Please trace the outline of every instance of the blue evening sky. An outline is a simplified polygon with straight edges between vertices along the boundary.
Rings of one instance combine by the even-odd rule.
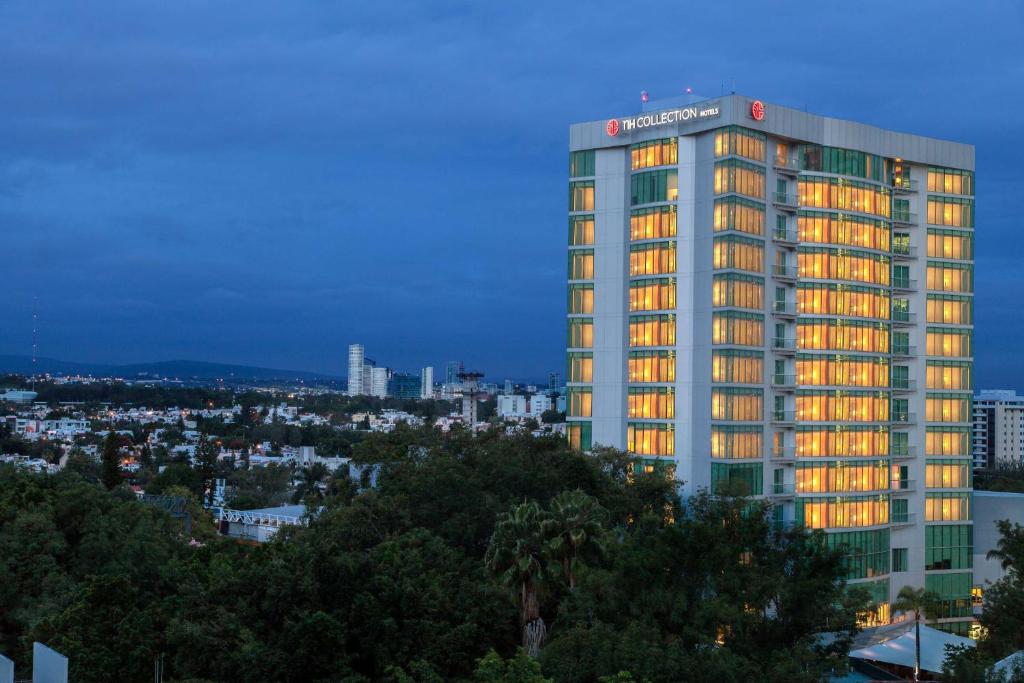
[[[1024,279],[1020,278],[1024,241],[1018,234],[1024,163],[1024,11],[1018,2],[557,2],[178,0],[2,0],[0,4],[0,239],[4,284],[0,304],[0,353],[28,354],[33,296],[40,301],[40,355],[68,360],[118,363],[178,359],[230,362],[344,374],[346,344],[359,340],[379,363],[408,370],[458,357],[498,382],[505,377],[541,377],[564,366],[567,129],[569,123],[637,112],[639,91],[674,97],[687,87],[714,96],[724,88],[820,113],[978,145],[976,385],[1024,388]]]

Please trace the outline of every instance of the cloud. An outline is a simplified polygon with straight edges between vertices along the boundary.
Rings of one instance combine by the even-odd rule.
[[[849,8],[818,3],[648,3],[638,12],[619,2],[506,4],[469,2],[307,3],[280,0],[52,2],[10,0],[0,5],[0,222],[9,284],[0,311],[4,326],[24,320],[36,295],[49,319],[46,355],[99,362],[185,357],[342,372],[345,344],[362,340],[382,362],[405,370],[459,356],[494,375],[541,377],[563,365],[566,144],[568,123],[636,110],[639,89],[670,96],[688,86],[711,95],[732,88],[813,111],[978,144],[978,346],[996,348],[1014,323],[987,301],[1020,288],[1013,267],[1022,255],[1012,200],[1019,176],[1021,92],[1009,85],[1024,77],[1024,61],[1017,48],[1023,16],[1017,2],[936,3],[926,15],[915,6],[870,2]],[[0,352],[21,352],[21,340],[0,341]],[[978,386],[993,376],[979,358]]]

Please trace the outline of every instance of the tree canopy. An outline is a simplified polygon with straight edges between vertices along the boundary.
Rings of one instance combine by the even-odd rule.
[[[562,439],[402,428],[388,434],[374,434],[354,446],[353,458],[379,467],[376,489],[329,485],[309,526],[286,528],[271,542],[256,547],[205,534],[197,545],[184,536],[180,522],[137,501],[121,487],[110,491],[72,471],[46,477],[0,467],[0,577],[0,642],[0,650],[25,666],[34,639],[47,643],[70,657],[74,681],[145,680],[152,675],[154,657],[164,655],[165,680],[406,682],[461,681],[542,683],[546,681],[816,681],[844,652],[864,596],[845,588],[841,553],[828,548],[821,533],[773,526],[766,502],[703,494],[682,501],[664,475],[643,473],[622,453],[603,451],[584,456],[568,448]],[[528,618],[543,618],[546,632],[532,658],[523,649],[523,579],[528,573],[534,583]],[[165,470],[164,489],[199,500],[202,478],[187,476],[181,463]],[[304,475],[308,502],[320,472]]]

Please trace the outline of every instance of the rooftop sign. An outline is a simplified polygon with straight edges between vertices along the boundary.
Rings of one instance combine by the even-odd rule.
[[[627,133],[638,130],[676,123],[714,118],[720,116],[720,106],[716,103],[712,105],[696,105],[620,119],[610,119],[606,125],[606,131],[609,136],[615,137],[621,132]]]

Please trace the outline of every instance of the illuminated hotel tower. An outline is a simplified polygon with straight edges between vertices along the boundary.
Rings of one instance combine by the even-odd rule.
[[[599,444],[629,449],[650,469],[663,469],[684,482],[684,493],[730,485],[774,501],[776,520],[827,530],[829,542],[847,549],[850,580],[868,587],[879,603],[876,620],[890,619],[889,603],[903,585],[926,586],[943,596],[942,628],[963,633],[972,623],[971,393],[973,288],[974,147],[810,114],[734,95],[711,100],[650,102],[641,114],[570,126],[567,399],[570,442],[585,451]]]

